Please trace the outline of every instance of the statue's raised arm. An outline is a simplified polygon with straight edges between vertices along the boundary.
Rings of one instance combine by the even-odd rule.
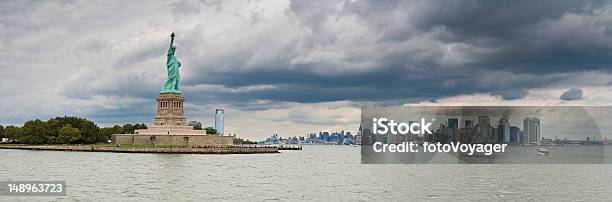
[[[170,36],[171,36],[170,48],[174,47],[173,46],[173,43],[175,35],[173,31]]]

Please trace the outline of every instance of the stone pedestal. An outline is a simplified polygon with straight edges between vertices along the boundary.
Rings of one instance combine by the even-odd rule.
[[[182,126],[187,126],[186,119],[184,115],[183,105],[185,98],[179,93],[173,93],[169,92],[167,93],[162,93],[156,98],[157,102],[157,110],[154,122],[154,125],[159,126],[173,125]]]
[[[180,93],[164,92],[157,97],[157,109],[154,121],[154,125],[144,129],[135,130],[134,134],[113,134],[111,138],[114,144],[152,145],[161,146],[178,146],[182,147],[201,146],[224,145],[233,145],[233,137],[229,136],[222,136],[211,134],[207,134],[205,130],[194,130],[191,126],[187,126],[186,119],[183,108],[184,98]]]

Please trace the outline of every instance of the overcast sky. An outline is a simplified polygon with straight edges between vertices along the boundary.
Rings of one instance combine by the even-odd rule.
[[[4,1],[0,2],[0,124],[20,124],[26,120],[67,115],[86,117],[104,126],[119,123],[152,122],[155,111],[155,100],[166,77],[165,56],[171,31],[176,33],[177,57],[183,64],[181,71],[181,89],[186,99],[185,108],[189,120],[200,120],[206,126],[212,126],[215,107],[226,108],[226,132],[253,139],[262,139],[274,133],[284,136],[304,135],[309,132],[345,130],[357,131],[361,106],[402,104],[417,105],[609,105],[612,101],[612,4],[608,1],[363,1],[266,0],[262,1],[72,1]]]

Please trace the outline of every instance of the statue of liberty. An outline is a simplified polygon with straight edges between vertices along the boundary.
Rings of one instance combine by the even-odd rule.
[[[176,47],[172,45],[174,40],[175,35],[173,32],[171,35],[171,39],[169,48],[167,54],[167,65],[166,63],[168,73],[168,77],[163,86],[162,89],[161,93],[169,92],[180,93],[179,86],[179,81],[180,77],[179,73],[179,69],[181,66],[181,64],[175,56]]]

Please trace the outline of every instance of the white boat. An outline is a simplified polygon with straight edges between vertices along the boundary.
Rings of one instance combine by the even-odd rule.
[[[538,154],[543,155],[549,155],[550,152],[546,149],[543,147],[539,147],[537,150]]]

